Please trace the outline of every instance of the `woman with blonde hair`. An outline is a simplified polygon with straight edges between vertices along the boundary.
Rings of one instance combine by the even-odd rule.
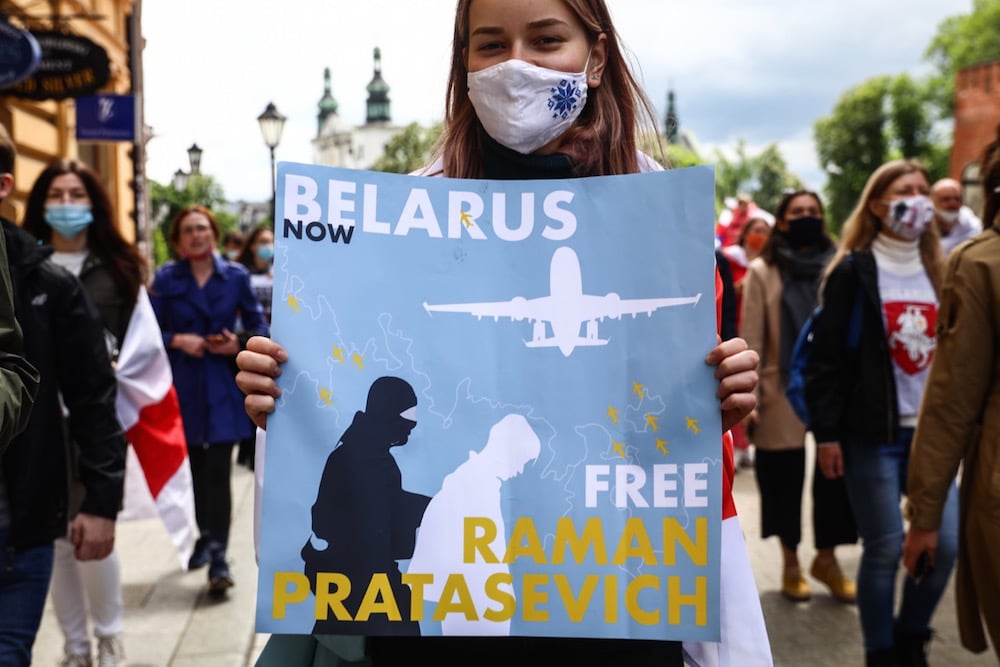
[[[903,519],[900,509],[901,496],[907,493],[906,476],[917,415],[935,348],[934,336],[939,291],[942,281],[942,253],[933,219],[933,206],[928,196],[930,179],[924,166],[915,160],[894,160],[879,167],[869,178],[855,209],[843,227],[842,243],[825,272],[821,292],[823,311],[816,323],[813,347],[805,372],[807,401],[820,469],[828,479],[843,477],[864,546],[857,578],[857,598],[868,666],[926,665],[926,652],[931,633],[929,624],[948,581],[956,555],[957,499],[955,484],[950,485],[941,528],[941,536],[934,569],[905,581],[898,613],[894,613],[896,582],[903,542]],[[857,345],[848,345],[848,328],[861,327]]]

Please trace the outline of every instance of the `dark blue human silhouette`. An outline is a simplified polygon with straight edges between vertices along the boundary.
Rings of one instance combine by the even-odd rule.
[[[319,634],[419,635],[419,623],[410,619],[411,589],[402,583],[397,561],[412,557],[417,530],[430,497],[402,490],[401,472],[389,449],[404,445],[415,425],[416,395],[412,387],[399,377],[379,377],[370,387],[365,412],[358,412],[327,460],[312,513],[313,535],[301,550],[306,573],[315,594],[317,572],[342,573],[350,579],[351,589],[344,605],[354,619],[374,573],[387,574],[402,621],[390,621],[385,614],[374,614],[366,621],[341,623],[330,613],[327,620],[317,620],[313,632]]]

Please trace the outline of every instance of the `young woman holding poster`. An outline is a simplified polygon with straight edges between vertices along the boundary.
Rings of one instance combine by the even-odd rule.
[[[445,128],[434,160],[419,175],[495,179],[547,179],[639,173],[663,168],[637,149],[637,137],[644,133],[655,137],[656,122],[649,103],[630,70],[604,0],[459,0],[456,12],[452,61],[447,91]],[[505,661],[591,665],[683,665],[681,642],[600,639],[441,637],[371,637],[350,646],[350,637],[315,637],[304,647],[300,638],[273,635],[258,664],[288,664],[294,653],[312,664],[319,652],[334,650],[339,661],[368,658],[377,666],[448,655],[451,662],[468,662],[486,655]],[[685,646],[694,664],[701,664],[697,655],[710,655],[711,664],[755,666],[772,664],[762,617],[743,543],[735,541],[730,549],[723,545],[723,597],[747,595],[749,605],[738,612],[723,610],[722,644]],[[705,361],[716,367],[723,427],[728,430],[753,410],[758,356],[740,339],[729,339],[711,351]],[[247,396],[245,408],[262,429],[280,391],[275,381],[288,353],[268,338],[253,338],[236,360],[241,370],[236,380]],[[733,470],[731,442],[727,435],[725,464],[727,517],[734,515],[730,495]],[[550,101],[559,108],[553,115]]]

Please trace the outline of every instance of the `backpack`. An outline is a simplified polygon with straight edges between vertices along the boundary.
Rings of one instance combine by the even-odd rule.
[[[789,375],[785,391],[788,400],[799,419],[808,427],[810,423],[808,408],[805,397],[806,382],[805,377],[805,370],[808,364],[813,344],[815,325],[822,311],[822,305],[818,305],[808,317],[795,341],[791,355]],[[862,293],[859,285],[852,308],[848,324],[847,337],[848,350],[856,350],[860,342],[861,323]]]

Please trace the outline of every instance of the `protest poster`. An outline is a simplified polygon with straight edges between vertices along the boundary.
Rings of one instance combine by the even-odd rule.
[[[284,163],[278,166],[272,337],[290,352],[279,381],[283,393],[268,423],[257,614],[257,631],[288,634],[559,636],[718,641],[722,447],[717,382],[703,358],[716,343],[712,169],[697,167],[634,175],[543,181],[453,180]]]

